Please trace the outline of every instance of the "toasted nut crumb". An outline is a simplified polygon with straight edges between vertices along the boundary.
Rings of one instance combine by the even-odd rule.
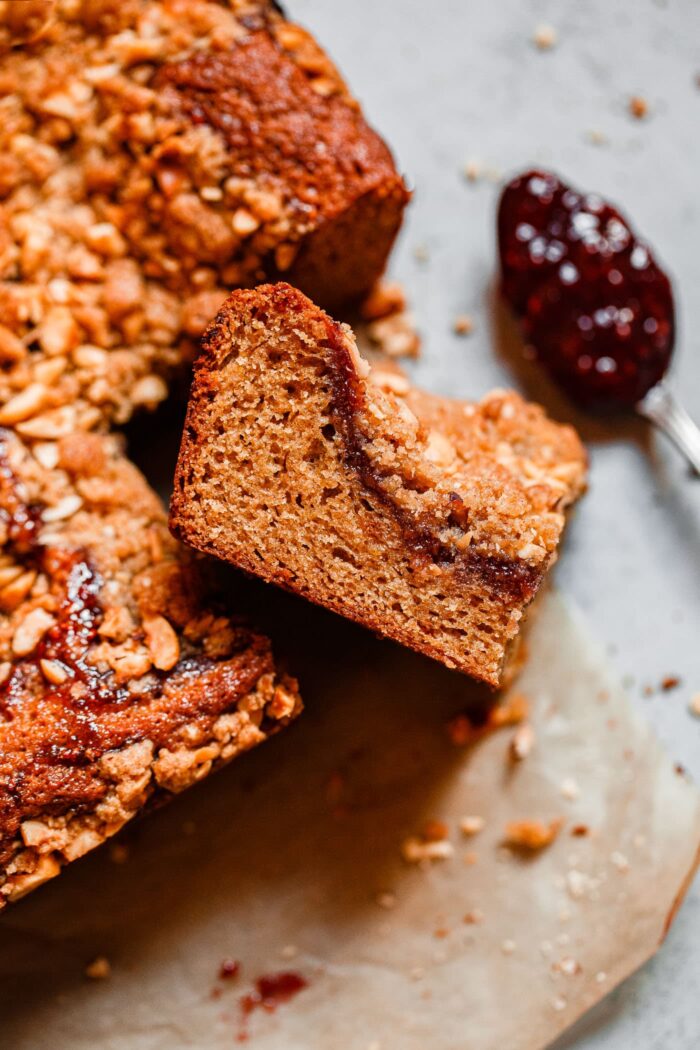
[[[373,368],[370,375],[371,381],[382,390],[401,396],[407,394],[410,390],[410,384],[407,378],[399,372],[389,372],[384,370]]]
[[[27,387],[10,399],[0,409],[0,426],[11,426],[30,418],[40,411],[45,405],[49,392],[46,386],[40,383],[30,383]]]
[[[41,671],[46,679],[52,684],[59,685],[65,682],[68,677],[68,669],[59,660],[45,659],[39,661]]]
[[[531,752],[535,742],[535,734],[532,726],[528,723],[522,723],[516,730],[510,742],[510,747],[509,751],[511,760],[515,762],[525,759]]]
[[[474,322],[472,317],[466,314],[462,314],[457,316],[454,322],[454,332],[458,335],[466,336],[472,333],[474,329]]]
[[[447,826],[444,822],[433,819],[426,822],[423,829],[422,835],[425,841],[440,841],[448,838],[449,834],[449,830]]]
[[[235,212],[232,218],[232,226],[235,233],[242,238],[249,236],[259,228],[260,224],[259,220],[246,208],[240,207]]]
[[[293,694],[281,685],[277,685],[272,698],[267,708],[267,713],[273,718],[279,720],[289,716],[293,713],[296,705],[296,700]]]
[[[425,841],[416,837],[409,837],[402,844],[402,853],[404,860],[410,863],[419,863],[423,861],[444,860],[453,856],[453,848],[450,842],[444,839],[436,841]]]
[[[71,494],[66,496],[53,506],[45,508],[42,514],[42,521],[49,523],[66,520],[70,518],[81,508],[83,501],[77,494]]]
[[[12,641],[12,651],[17,656],[26,656],[33,652],[47,631],[55,622],[53,617],[42,608],[36,608],[28,613],[16,628]]]
[[[92,980],[103,980],[109,978],[111,974],[111,965],[108,959],[104,956],[98,956],[85,967],[85,976]]]
[[[166,384],[162,377],[154,374],[145,376],[138,380],[134,385],[131,391],[131,398],[134,404],[148,407],[156,406],[166,398],[168,393],[168,389]]]
[[[526,697],[520,693],[511,693],[502,702],[491,709],[485,723],[475,724],[466,713],[459,714],[448,721],[447,726],[448,733],[453,743],[458,746],[465,746],[471,744],[497,729],[520,723],[529,715],[529,703]]]
[[[622,873],[626,873],[629,869],[629,862],[626,856],[619,851],[613,851],[610,857],[610,861],[616,869]]]
[[[404,311],[395,313],[372,322],[368,325],[367,332],[369,337],[378,347],[380,351],[392,357],[417,357],[420,349],[420,340],[415,328],[413,320],[408,312]]]
[[[143,626],[148,650],[154,666],[160,670],[167,671],[172,669],[179,660],[180,652],[180,644],[176,633],[168,621],[162,616],[158,615],[144,619]]]
[[[567,976],[572,976],[576,975],[582,971],[581,964],[574,958],[570,956],[567,956],[552,964],[552,970],[555,972],[559,972]]]
[[[463,918],[463,923],[470,925],[480,924],[484,918],[483,912],[479,909],[475,908],[465,914]]]
[[[551,25],[544,24],[537,27],[533,35],[533,42],[539,50],[548,50],[553,48],[556,44],[558,39],[556,31]]]
[[[629,101],[628,106],[630,114],[636,119],[644,119],[648,114],[649,109],[647,101],[642,96],[632,96]]]
[[[572,777],[567,777],[562,782],[560,786],[560,792],[563,797],[572,801],[578,798],[580,794],[580,790],[576,781]]]
[[[670,675],[665,677],[661,682],[661,687],[663,691],[669,691],[678,687],[681,683],[681,679],[677,676]]]
[[[465,164],[463,172],[465,178],[471,182],[476,182],[479,178],[482,172],[481,165],[477,162],[472,160]]]
[[[504,842],[508,846],[512,848],[535,851],[542,849],[550,845],[557,837],[562,825],[562,819],[556,819],[547,824],[541,821],[530,820],[511,822],[507,825]]]
[[[406,306],[405,294],[401,285],[397,283],[391,283],[380,280],[372,289],[360,308],[361,317],[367,321],[373,321],[404,310]]]
[[[19,606],[19,605],[30,592],[37,578],[37,572],[32,569],[22,574],[0,590],[0,609],[8,613]]]
[[[466,816],[460,819],[459,826],[462,833],[466,836],[470,837],[475,835],[482,831],[485,826],[485,821],[483,817],[479,816]]]

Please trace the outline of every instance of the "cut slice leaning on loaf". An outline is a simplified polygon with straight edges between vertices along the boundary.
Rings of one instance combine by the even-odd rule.
[[[511,392],[496,391],[476,405],[415,391],[401,375],[373,372],[358,353],[353,335],[289,285],[277,284],[232,294],[207,332],[196,370],[178,464],[170,521],[172,530],[187,543],[323,605],[393,639],[496,686],[524,613],[553,561],[565,522],[564,510],[581,493],[585,482],[586,454],[573,428],[550,422],[542,409]]]

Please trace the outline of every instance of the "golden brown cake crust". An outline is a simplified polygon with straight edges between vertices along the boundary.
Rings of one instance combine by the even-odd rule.
[[[295,682],[277,674],[268,640],[200,603],[201,569],[168,535],[163,509],[135,467],[124,458],[117,438],[78,433],[55,444],[28,448],[13,433],[0,431],[0,529],[3,551],[0,570],[0,906],[57,873],[60,867],[110,836],[155,797],[179,791],[291,720],[301,710]]]
[[[206,334],[196,367],[171,506],[170,527],[186,542],[317,601],[403,643],[496,685],[522,616],[556,554],[567,507],[584,488],[585,454],[573,429],[551,422],[540,407],[525,403],[517,394],[497,391],[475,405],[414,391],[401,375],[371,371],[359,356],[351,333],[286,284],[233,293]]]
[[[382,271],[408,196],[387,148],[367,124],[332,63],[306,31],[285,21],[274,4],[261,0],[56,0],[56,4],[8,4],[0,14],[0,369],[0,425],[16,427],[25,437],[44,439],[125,420],[140,406],[154,406],[167,395],[167,379],[193,355],[197,340],[230,288],[282,273],[330,305],[362,295]],[[42,29],[40,13],[52,12]]]

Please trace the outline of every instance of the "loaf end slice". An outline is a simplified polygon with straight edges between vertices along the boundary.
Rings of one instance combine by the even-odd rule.
[[[438,397],[412,389],[403,375],[371,369],[358,354],[353,334],[285,283],[233,293],[207,332],[196,368],[178,464],[170,517],[171,529],[189,545],[282,586],[496,687],[500,683],[508,653],[524,614],[554,559],[565,522],[565,510],[584,488],[586,456],[574,429],[551,422],[542,409],[512,392],[495,391],[478,404]]]
[[[118,438],[80,433],[30,447],[10,431],[0,431],[0,868],[0,908],[57,874],[64,865],[93,849],[150,805],[178,793],[239,753],[259,743],[297,716],[301,706],[295,681],[278,672],[268,640],[202,599],[202,561],[171,539],[162,506],[139,472],[122,454]]]

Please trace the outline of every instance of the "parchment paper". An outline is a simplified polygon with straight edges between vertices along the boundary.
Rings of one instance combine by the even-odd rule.
[[[444,727],[448,718],[479,695],[466,679],[289,598],[284,610],[308,705],[298,725],[138,825],[127,839],[129,859],[116,865],[106,849],[72,866],[61,878],[7,912],[0,922],[0,1045],[15,1050],[166,1050],[232,1047],[241,1038],[261,1050],[524,1050],[542,1047],[655,951],[694,864],[700,835],[700,803],[697,790],[677,771],[609,676],[586,631],[557,595],[548,594],[531,631],[528,663],[515,688],[531,698],[536,741],[533,752],[516,766],[507,758],[512,729],[501,730],[470,749],[455,748]],[[260,974],[293,969],[309,986],[274,1012],[256,1010],[242,1025],[239,1001]],[[559,818],[566,822],[555,844],[528,860],[515,857],[500,844],[508,820]],[[455,855],[426,869],[403,862],[400,844],[432,819],[446,822]],[[88,981],[82,969],[97,954],[109,958],[113,975],[103,982]],[[461,835],[457,823],[465,815],[483,816],[486,828],[472,839]],[[241,973],[234,981],[216,979],[223,957],[239,960]],[[570,834],[576,824],[591,828],[586,838]]]

